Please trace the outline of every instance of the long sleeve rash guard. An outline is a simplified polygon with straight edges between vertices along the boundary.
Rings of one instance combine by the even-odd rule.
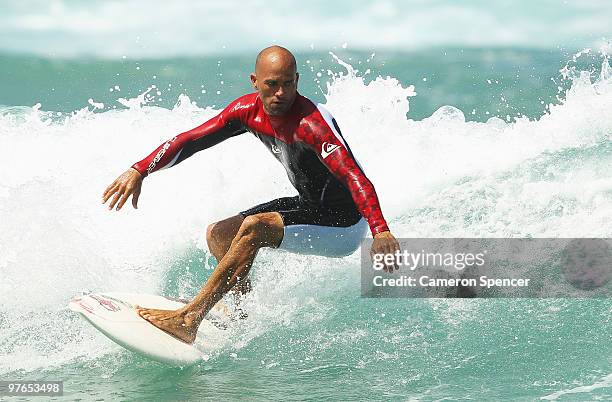
[[[303,200],[316,206],[339,208],[356,208],[367,221],[373,235],[389,230],[382,213],[374,187],[357,162],[343,137],[336,121],[327,110],[298,94],[289,112],[282,116],[271,116],[266,114],[258,94],[252,93],[241,97],[232,102],[219,114],[198,127],[178,135],[163,143],[148,156],[132,166],[144,176],[156,171],[176,165],[197,152],[217,144],[229,138],[248,131],[257,137],[284,167],[289,179]]]

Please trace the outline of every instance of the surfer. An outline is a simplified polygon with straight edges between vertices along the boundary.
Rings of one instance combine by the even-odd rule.
[[[298,76],[295,59],[291,52],[281,46],[271,46],[261,51],[257,57],[254,72],[250,77],[255,93],[245,95],[235,100],[216,116],[196,128],[178,135],[163,143],[148,156],[135,164],[107,187],[103,195],[103,204],[110,200],[109,209],[120,210],[130,196],[136,209],[144,178],[153,172],[176,165],[197,152],[248,131],[260,140],[286,169],[289,179],[298,192],[297,196],[276,199],[243,211],[236,215],[209,225],[206,236],[210,251],[217,259],[218,265],[195,298],[179,310],[159,310],[138,307],[138,314],[159,328],[188,343],[195,341],[198,326],[208,311],[230,290],[248,292],[250,285],[247,276],[258,250],[263,247],[279,248],[290,252],[337,257],[349,255],[357,249],[369,226],[374,239],[370,254],[388,254],[399,250],[399,244],[391,233],[383,216],[375,190],[351,152],[336,121],[328,111],[298,93]]]

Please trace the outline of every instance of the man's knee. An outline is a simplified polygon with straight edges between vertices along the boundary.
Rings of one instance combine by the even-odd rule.
[[[265,224],[261,218],[257,215],[252,215],[246,217],[243,221],[239,230],[238,235],[242,237],[252,237],[254,238],[260,236],[264,232],[265,228]]]
[[[271,213],[264,213],[247,216],[243,221],[238,232],[238,236],[246,241],[251,245],[261,247],[268,246],[277,247],[282,239],[283,233],[284,232],[282,219],[278,213],[275,212]]]

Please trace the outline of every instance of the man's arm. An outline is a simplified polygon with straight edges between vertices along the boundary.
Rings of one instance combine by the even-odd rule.
[[[102,197],[102,202],[105,203],[110,199],[109,209],[113,209],[117,205],[119,211],[131,194],[132,204],[136,209],[144,177],[153,172],[176,165],[198,151],[211,147],[226,139],[246,131],[244,124],[253,96],[247,95],[234,101],[219,114],[198,127],[178,135],[162,144],[148,156],[135,164],[107,187]]]
[[[376,192],[372,184],[358,164],[344,140],[337,124],[331,115],[320,107],[322,120],[316,118],[320,115],[315,113],[305,127],[306,138],[302,140],[318,155],[319,159],[340,182],[349,190],[356,205],[361,214],[368,222],[373,236],[389,230],[381,210]]]
[[[186,159],[195,153],[213,146],[231,137],[245,132],[244,123],[244,106],[240,98],[233,102],[220,113],[200,126],[171,138],[158,147],[144,159],[131,166],[140,173],[144,177],[153,172],[174,166]]]
[[[400,249],[399,244],[390,231],[382,213],[377,195],[373,185],[356,161],[342,135],[338,125],[331,115],[324,108],[319,108],[323,120],[312,119],[309,130],[305,130],[308,137],[304,139],[318,155],[320,160],[330,171],[339,180],[348,188],[359,211],[368,223],[374,239],[370,254],[392,254]],[[394,268],[398,269],[397,264],[392,267],[387,267],[384,269],[390,271]]]

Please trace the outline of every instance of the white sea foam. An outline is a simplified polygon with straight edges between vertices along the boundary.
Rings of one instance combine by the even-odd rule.
[[[138,211],[127,205],[121,212],[109,211],[100,203],[102,191],[114,178],[164,140],[213,116],[218,110],[198,107],[182,95],[173,110],[147,106],[146,94],[136,99],[120,101],[127,108],[97,113],[95,105],[66,116],[40,111],[40,105],[0,110],[0,148],[5,156],[0,175],[0,289],[2,295],[0,343],[4,353],[0,357],[0,372],[52,366],[80,357],[90,359],[118,349],[65,310],[70,297],[87,290],[158,292],[163,285],[162,278],[177,252],[194,245],[204,248],[203,233],[209,223],[268,199],[294,194],[282,168],[251,135],[241,135],[194,156],[175,167],[152,175],[145,181]],[[462,112],[448,105],[421,122],[405,118],[414,89],[402,87],[394,78],[379,78],[366,84],[347,64],[347,72],[334,78],[328,89],[326,107],[333,112],[349,144],[378,190],[382,206],[395,234],[403,237],[502,236],[611,236],[612,188],[610,144],[612,132],[612,88],[608,70],[594,80],[573,70],[568,74],[576,79],[562,104],[550,106],[550,113],[533,122],[523,118],[512,124],[494,120],[487,123],[465,122]],[[299,308],[310,308],[309,320],[323,319],[330,307],[317,303],[319,296],[342,290],[334,280],[358,279],[358,256],[335,260],[265,251],[258,257],[256,289],[246,302],[252,318],[245,321],[236,334],[236,348],[277,325],[288,324]]]

